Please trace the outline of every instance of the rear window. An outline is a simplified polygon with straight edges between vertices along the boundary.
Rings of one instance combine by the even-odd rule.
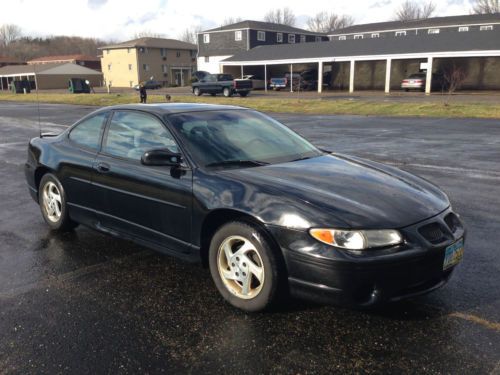
[[[233,79],[232,75],[226,74],[219,74],[217,77],[218,81],[232,81]]]
[[[86,119],[81,122],[74,127],[71,131],[69,135],[69,139],[76,144],[81,146],[95,150],[99,150],[100,143],[103,127],[106,122],[109,112],[101,113]]]

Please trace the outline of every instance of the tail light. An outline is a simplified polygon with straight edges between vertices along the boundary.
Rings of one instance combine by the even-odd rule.
[[[408,81],[409,80],[405,79],[401,82],[406,83],[408,83]]]

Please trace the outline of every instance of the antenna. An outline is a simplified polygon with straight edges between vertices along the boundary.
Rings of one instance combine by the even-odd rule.
[[[38,84],[36,66],[38,65],[35,63],[33,64],[35,80],[36,95],[37,105],[38,121],[39,133],[39,137],[42,138],[41,118],[40,111],[39,93],[39,89]]]

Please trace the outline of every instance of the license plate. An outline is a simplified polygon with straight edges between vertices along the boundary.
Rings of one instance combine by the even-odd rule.
[[[443,266],[443,270],[445,270],[456,265],[462,260],[464,251],[464,241],[465,240],[461,239],[456,242],[445,249],[445,254]]]

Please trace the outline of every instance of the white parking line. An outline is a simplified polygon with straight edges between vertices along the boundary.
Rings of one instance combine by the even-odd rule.
[[[454,167],[441,166],[424,164],[412,163],[403,163],[386,161],[383,163],[395,166],[400,168],[411,167],[423,169],[427,169],[459,174],[464,175],[468,177],[481,179],[500,180],[500,173],[496,171],[486,170],[477,170],[469,169]]]
[[[29,143],[26,141],[22,141],[24,142],[18,142],[4,143],[0,143],[0,148],[6,148],[14,146],[26,145]]]

